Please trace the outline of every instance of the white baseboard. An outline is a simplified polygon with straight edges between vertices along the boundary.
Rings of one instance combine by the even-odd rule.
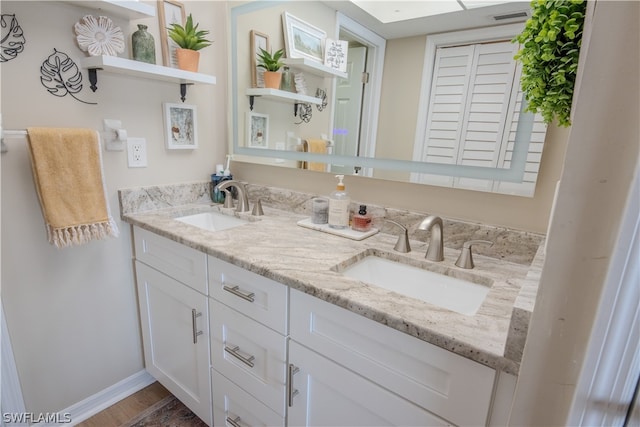
[[[70,419],[70,423],[38,423],[37,426],[42,427],[73,426],[85,420],[156,381],[146,370],[142,370],[127,378],[65,409],[58,412],[59,416],[58,420]]]

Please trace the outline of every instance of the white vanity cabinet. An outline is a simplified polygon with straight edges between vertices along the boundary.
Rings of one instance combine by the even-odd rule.
[[[296,290],[291,290],[291,320],[289,364],[291,370],[293,399],[289,412],[289,425],[422,425],[485,425],[488,418],[495,378],[495,370],[390,328],[359,315]]]
[[[232,426],[285,425],[286,409],[285,403],[287,350],[288,288],[284,285],[215,258],[209,256],[209,286],[211,298],[209,299],[214,419],[215,426]]]
[[[340,307],[140,228],[134,227],[136,271],[146,368],[161,383],[209,425],[237,427],[250,426],[348,426],[399,425],[459,426],[502,425],[507,421],[516,378],[505,374],[498,376],[495,370]]]
[[[206,290],[206,255],[173,241],[136,227],[134,233],[136,260],[135,265],[146,370],[205,422],[212,426],[209,342],[209,326],[207,296],[195,289]]]

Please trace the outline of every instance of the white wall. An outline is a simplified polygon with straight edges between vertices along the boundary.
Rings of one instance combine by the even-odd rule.
[[[511,425],[566,425],[568,413],[591,333],[625,206],[639,162],[640,77],[638,73],[640,54],[637,44],[640,34],[637,20],[640,15],[640,2],[598,1],[595,5],[591,37],[588,43],[583,40],[587,55],[579,73],[582,77],[574,103],[573,120],[558,200],[548,239],[548,247],[535,309],[530,326],[516,393]]]
[[[110,205],[121,231],[120,238],[94,242],[84,246],[59,250],[48,244],[30,170],[26,141],[22,139],[9,140],[9,152],[2,155],[2,297],[28,412],[41,412],[61,410],[143,369],[143,363],[135,287],[132,272],[130,231],[128,225],[119,221],[117,189],[134,186],[206,180],[216,164],[223,162],[226,151],[226,5],[222,2],[184,1],[187,14],[191,11],[203,29],[210,29],[214,45],[201,51],[200,72],[217,76],[218,84],[214,86],[189,86],[186,102],[198,107],[200,148],[193,151],[167,151],[164,144],[162,102],[179,103],[179,85],[99,72],[98,92],[90,92],[87,73],[83,70],[85,87],[77,97],[99,105],[83,104],[71,98],[51,96],[40,83],[40,64],[56,49],[64,52],[77,62],[86,55],[75,44],[73,26],[85,13],[98,16],[99,12],[60,2],[22,2],[2,1],[2,14],[15,13],[27,39],[24,52],[15,59],[2,64],[2,113],[4,129],[22,129],[33,126],[102,128],[103,118],[120,119],[131,137],[146,137],[149,166],[143,169],[127,169],[126,152],[104,152],[103,161]],[[123,19],[112,17],[125,33],[128,43],[137,23],[146,23],[156,38],[157,63],[162,64],[157,17],[129,23]],[[156,1],[145,1],[155,7]],[[123,57],[129,57],[129,47]]]

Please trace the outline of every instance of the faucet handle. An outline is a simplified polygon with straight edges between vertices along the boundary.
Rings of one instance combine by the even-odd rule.
[[[399,236],[395,246],[394,245],[394,250],[403,253],[407,253],[411,251],[411,249],[408,237],[408,231],[406,227],[399,223],[392,220],[386,219],[383,221],[391,223],[401,228],[401,232]]]
[[[468,269],[474,268],[474,264],[472,256],[472,245],[479,244],[483,244],[491,246],[495,243],[494,242],[483,240],[473,240],[464,242],[463,247],[455,265],[461,268]]]
[[[257,199],[257,200],[253,206],[252,213],[252,215],[256,216],[260,216],[264,215],[264,213],[261,202],[261,199]]]

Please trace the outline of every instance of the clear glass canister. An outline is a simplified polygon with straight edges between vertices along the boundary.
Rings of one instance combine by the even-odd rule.
[[[281,90],[286,91],[294,92],[295,91],[293,78],[293,74],[290,70],[289,67],[285,66],[286,67],[283,67],[282,77],[280,87]]]

